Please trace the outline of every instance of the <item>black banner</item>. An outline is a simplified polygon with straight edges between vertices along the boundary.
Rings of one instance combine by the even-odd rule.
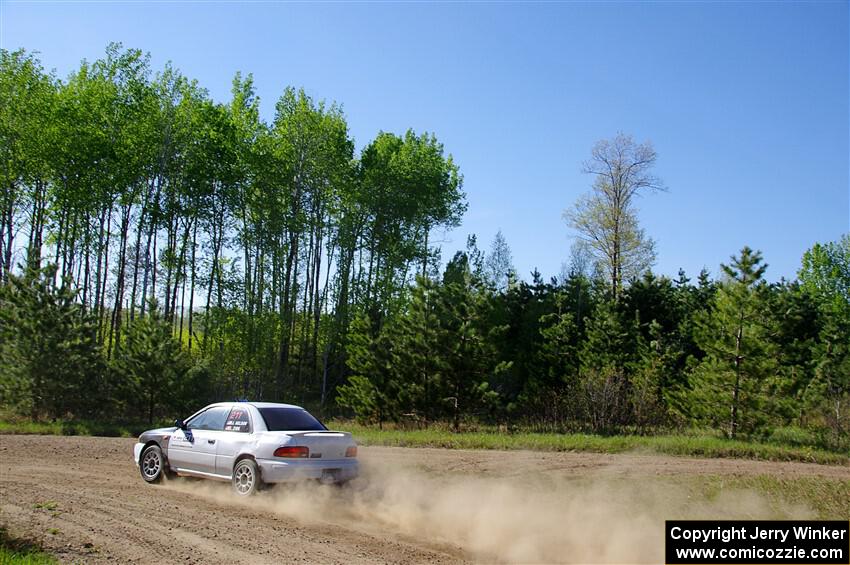
[[[850,521],[752,521],[748,520],[730,521],[678,520],[665,522],[665,561],[667,565],[691,565],[714,564],[759,565],[790,564],[811,565],[850,565]]]

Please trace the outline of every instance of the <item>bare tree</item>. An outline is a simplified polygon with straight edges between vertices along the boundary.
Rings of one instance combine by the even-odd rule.
[[[631,136],[618,133],[613,139],[598,141],[592,149],[591,159],[583,163],[582,172],[595,176],[591,192],[580,198],[572,209],[565,210],[564,215],[570,226],[578,232],[577,237],[587,245],[596,259],[603,267],[611,282],[612,293],[616,299],[622,290],[623,280],[639,275],[653,264],[655,259],[655,243],[639,226],[634,201],[642,192],[667,191],[660,179],[651,172],[658,156],[650,142],[636,143]]]
[[[516,271],[513,264],[512,255],[511,251],[501,230],[499,229],[492,243],[490,252],[486,257],[484,263],[484,274],[487,281],[495,287],[498,291],[503,292],[507,289],[512,278],[516,279]]]
[[[581,239],[576,239],[573,243],[570,249],[570,262],[562,264],[562,280],[566,280],[570,274],[588,277],[592,274],[594,257],[587,243]]]

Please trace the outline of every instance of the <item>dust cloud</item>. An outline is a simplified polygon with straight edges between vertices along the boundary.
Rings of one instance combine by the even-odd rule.
[[[665,519],[801,519],[814,517],[810,508],[781,504],[752,491],[723,489],[710,499],[693,494],[697,490],[671,478],[647,476],[625,477],[596,476],[556,477],[524,472],[507,477],[457,472],[436,473],[379,460],[364,460],[360,478],[342,488],[310,483],[288,486],[280,485],[246,501],[231,495],[229,485],[204,481],[171,481],[168,487],[214,499],[217,503],[243,505],[310,523],[333,524],[381,537],[435,545],[445,544],[462,549],[474,560],[485,562],[538,563],[663,563]],[[700,481],[700,476],[691,476],[690,481]]]

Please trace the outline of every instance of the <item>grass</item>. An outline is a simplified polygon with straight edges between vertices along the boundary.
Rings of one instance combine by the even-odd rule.
[[[771,441],[731,440],[706,433],[693,433],[643,436],[626,434],[609,436],[575,433],[546,433],[489,429],[456,433],[443,427],[414,430],[370,427],[347,421],[330,421],[329,427],[351,431],[360,443],[368,445],[457,449],[525,450],[546,451],[577,451],[603,453],[643,452],[682,456],[717,458],[738,458],[777,461],[795,461],[839,465],[850,465],[850,458],[847,454],[804,445],[780,438]],[[159,423],[151,425],[144,423],[126,424],[89,421],[69,421],[37,422],[16,418],[9,418],[0,413],[0,434],[78,435],[116,437],[135,437],[144,430],[169,424]]]
[[[59,505],[54,501],[49,500],[44,502],[36,503],[33,506],[34,509],[43,509],[51,511],[55,511]]]
[[[696,500],[714,500],[724,491],[743,492],[752,491],[763,495],[768,505],[773,508],[787,510],[796,508],[806,514],[809,510],[814,513],[813,519],[827,520],[846,519],[850,514],[850,479],[836,479],[820,477],[787,477],[783,478],[770,475],[758,475],[754,476],[702,476],[699,482],[689,481]]]
[[[135,437],[145,430],[166,425],[161,423],[151,425],[146,423],[114,423],[91,421],[66,421],[60,420],[48,422],[0,418],[0,434],[43,435],[51,435],[121,437]]]
[[[10,535],[6,528],[0,526],[0,565],[53,565],[59,562],[53,556],[47,553],[37,544],[31,541],[14,537]]]
[[[681,456],[716,458],[738,458],[777,461],[796,461],[826,464],[849,465],[850,457],[844,454],[808,447],[726,439],[708,435],[665,435],[649,436],[627,435],[606,436],[571,433],[572,434],[484,431],[456,433],[442,429],[407,430],[393,429],[379,429],[346,422],[331,422],[330,427],[351,431],[357,440],[365,445],[412,447],[429,447],[453,449],[474,449],[560,451],[579,451],[601,453],[645,452]]]

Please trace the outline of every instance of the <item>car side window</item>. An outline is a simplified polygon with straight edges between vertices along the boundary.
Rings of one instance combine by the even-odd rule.
[[[246,433],[250,432],[250,420],[248,410],[244,407],[234,407],[230,412],[226,420],[224,430],[229,431],[241,432]]]
[[[204,424],[209,414],[209,409],[199,414],[187,422],[187,429],[204,429]]]
[[[188,429],[220,431],[224,429],[225,422],[229,411],[228,407],[212,407],[191,420],[188,424]]]

